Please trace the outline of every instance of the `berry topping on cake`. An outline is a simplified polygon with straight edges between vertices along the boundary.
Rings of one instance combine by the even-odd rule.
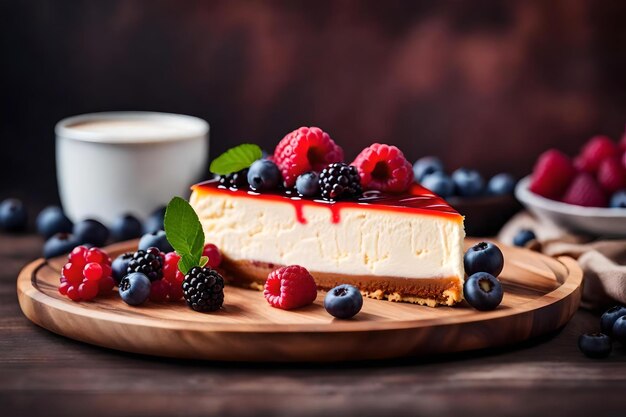
[[[411,163],[404,156],[401,150],[394,146],[383,144],[376,143],[366,148],[357,156],[352,165],[356,167],[360,176],[363,189],[370,190],[378,190],[391,193],[400,193],[406,191],[413,181],[414,175]]]
[[[597,173],[597,179],[600,186],[608,193],[613,193],[621,189],[626,188],[626,168],[624,168],[618,158],[614,157],[604,159],[600,164]]]
[[[354,198],[358,197],[362,194],[361,179],[355,167],[344,163],[334,163],[322,170],[319,178],[319,182],[322,198],[326,200],[337,200]]]
[[[306,268],[296,265],[291,265],[274,270],[269,274],[264,287],[264,296],[270,305],[277,308],[288,310],[305,306],[314,302],[317,296],[317,288],[313,278]]]
[[[281,175],[276,163],[266,159],[261,159],[254,162],[250,167],[247,174],[247,182],[252,189],[257,191],[270,190],[278,187],[281,180]]]
[[[186,302],[193,310],[201,312],[210,311],[216,311],[221,308],[224,300],[224,281],[222,276],[216,271],[209,268],[193,267],[185,277],[182,286],[183,294]]]
[[[135,272],[139,272],[145,275],[152,281],[160,280],[163,276],[163,259],[160,250],[154,246],[145,250],[139,250],[133,254],[133,256],[129,263],[127,271],[128,274]]]
[[[541,154],[534,167],[530,186],[530,190],[535,193],[542,196],[553,199],[559,199],[567,189],[576,174],[576,170],[568,157],[556,149],[551,149]]]
[[[363,297],[359,290],[355,286],[344,284],[331,289],[326,295],[324,301],[324,307],[328,313],[337,318],[344,319],[348,319],[353,317],[361,310],[363,303]]]
[[[225,175],[220,176],[219,180],[220,184],[230,188],[243,188],[248,186],[248,182],[247,177],[249,170],[250,169],[246,168],[245,169],[232,173]]]
[[[599,135],[590,139],[582,149],[580,154],[576,159],[575,164],[578,169],[591,173],[596,173],[601,163],[604,159],[619,156],[619,150],[616,144],[609,138],[605,136]]]
[[[314,197],[318,195],[319,191],[319,174],[313,171],[299,175],[296,181],[296,190],[300,196],[310,197]]]
[[[607,202],[607,198],[603,191],[591,175],[585,172],[582,172],[576,176],[567,190],[563,198],[563,202],[570,204],[589,207],[599,207],[606,206]]]
[[[275,150],[273,157],[274,161],[280,170],[286,187],[293,187],[298,176],[309,171],[320,171],[325,167],[330,164],[343,161],[343,149],[333,141],[327,133],[316,127],[302,127],[288,134],[280,141]]]

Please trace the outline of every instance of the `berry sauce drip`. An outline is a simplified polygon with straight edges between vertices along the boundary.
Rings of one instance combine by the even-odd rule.
[[[305,205],[327,206],[331,212],[331,221],[335,224],[341,221],[340,211],[345,208],[364,208],[369,206],[376,209],[400,212],[409,212],[446,217],[458,218],[459,214],[441,198],[417,184],[413,184],[406,194],[387,194],[377,191],[365,191],[362,196],[352,200],[326,201],[319,199],[309,199],[299,196],[295,193],[287,190],[267,191],[260,193],[245,189],[228,188],[220,184],[218,180],[211,180],[194,185],[192,188],[198,192],[227,192],[242,197],[252,197],[273,201],[290,202],[294,207],[297,221],[302,224],[307,223],[302,210]]]

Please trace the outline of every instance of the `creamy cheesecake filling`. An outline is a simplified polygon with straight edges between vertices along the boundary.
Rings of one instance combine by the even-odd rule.
[[[306,223],[299,222],[293,206],[289,201],[266,200],[249,196],[236,195],[226,190],[215,189],[210,191],[194,190],[190,202],[200,217],[207,240],[217,245],[226,257],[232,261],[252,260],[268,264],[285,265],[297,264],[320,273],[360,276],[411,278],[457,278],[462,281],[464,272],[462,261],[464,233],[461,216],[419,215],[407,212],[381,210],[374,208],[345,207],[341,209],[339,222],[333,222],[333,212],[325,204],[306,204],[302,206],[301,216]]]

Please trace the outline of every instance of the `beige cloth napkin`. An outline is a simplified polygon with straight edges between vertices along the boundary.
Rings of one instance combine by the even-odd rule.
[[[552,224],[536,218],[525,212],[521,212],[510,220],[500,231],[498,239],[504,243],[511,244],[514,237],[520,229],[525,228],[533,230],[537,237],[537,241],[528,243],[528,248],[540,251],[550,256],[558,256],[565,255],[575,257],[584,272],[583,299],[583,307],[590,308],[605,307],[618,302],[626,305],[626,239],[596,239],[586,236],[575,235],[563,230]]]

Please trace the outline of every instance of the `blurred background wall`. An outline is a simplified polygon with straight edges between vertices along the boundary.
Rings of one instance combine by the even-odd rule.
[[[64,117],[87,112],[113,110],[152,110],[190,114],[205,118],[211,125],[212,156],[242,141],[254,141],[271,151],[284,134],[302,125],[319,125],[343,146],[349,159],[374,140],[399,145],[411,160],[429,153],[439,155],[451,170],[463,165],[478,168],[486,175],[506,170],[520,177],[529,171],[538,153],[553,145],[573,154],[591,134],[604,133],[617,137],[624,131],[626,115],[626,1],[573,0],[529,1],[347,1],[137,1],[133,0],[81,1],[40,0],[36,1],[1,0],[0,5],[1,56],[0,97],[1,106],[0,197],[12,195],[41,205],[57,201],[54,155],[54,123]]]

